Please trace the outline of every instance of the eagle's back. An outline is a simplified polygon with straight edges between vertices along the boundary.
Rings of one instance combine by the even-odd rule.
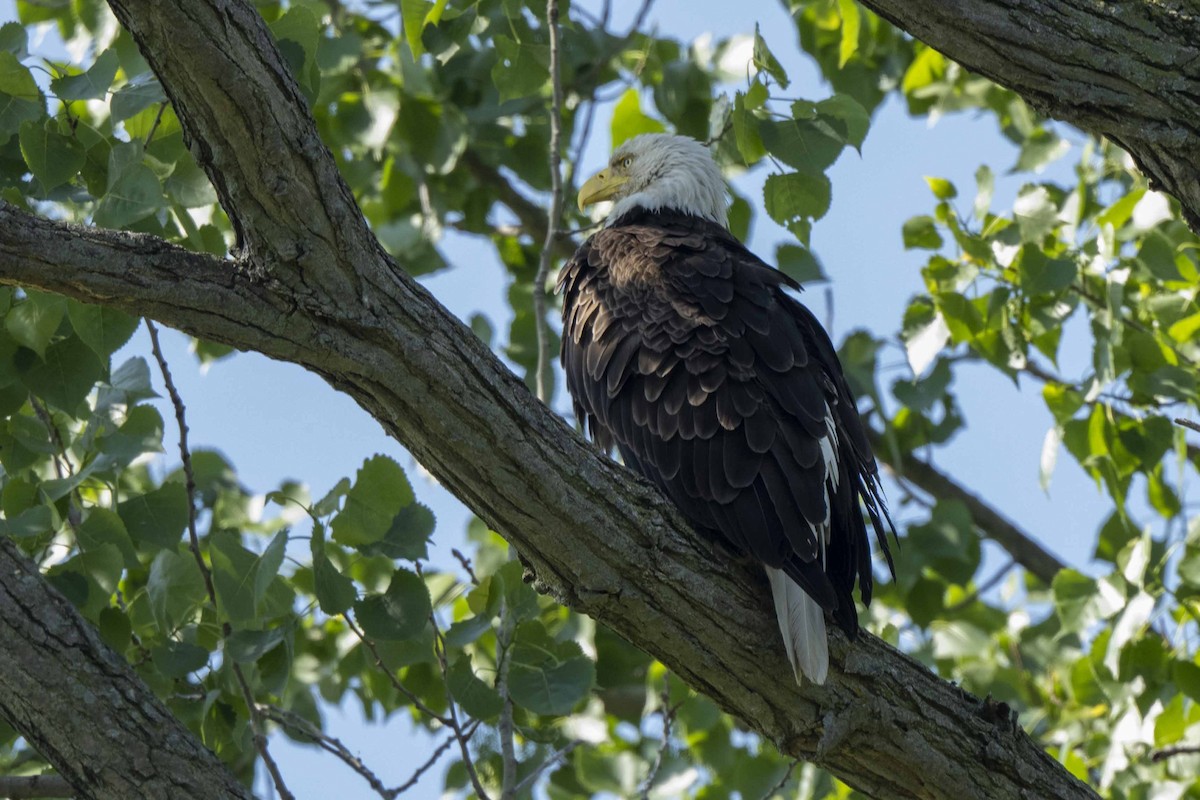
[[[857,579],[864,601],[869,603],[872,584],[869,543],[859,500],[864,502],[886,554],[877,471],[856,406],[829,338],[809,311],[783,291],[795,283],[754,256],[721,226],[686,214],[637,210],[622,217],[587,240],[560,272],[559,287],[564,296],[562,362],[577,416],[603,448],[616,447],[626,464],[658,484],[700,531],[716,536],[793,578],[852,635],[858,628],[851,592]]]

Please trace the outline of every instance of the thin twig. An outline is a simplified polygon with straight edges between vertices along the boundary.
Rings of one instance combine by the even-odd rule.
[[[456,548],[452,548],[451,553],[459,562],[462,567],[468,574],[473,585],[479,586],[479,581],[473,569],[471,560]]]
[[[518,795],[530,788],[543,773],[572,752],[574,748],[582,744],[582,740],[575,739],[553,753],[520,782],[516,786],[514,792]]]
[[[179,433],[179,448],[185,479],[185,488],[188,499],[188,521],[189,547],[204,579],[207,594],[212,605],[216,608],[216,595],[211,573],[201,554],[196,524],[195,492],[196,486],[188,439],[189,428],[186,423],[185,407],[178,392],[161,346],[157,326],[148,318],[144,318],[151,341],[153,354],[159,366],[169,398],[173,407]]]
[[[1047,585],[1051,584],[1055,575],[1065,567],[1064,563],[1019,527],[982,499],[924,460],[911,453],[903,454],[895,452],[883,435],[869,428],[868,437],[876,458],[926,493],[940,500],[951,499],[961,501],[970,512],[974,524],[983,536],[997,543],[1031,574]]]
[[[1168,747],[1153,751],[1150,755],[1151,762],[1156,763],[1178,755],[1193,755],[1200,754],[1200,746],[1196,745],[1182,745],[1178,746]]]
[[[35,414],[47,430],[56,449],[53,460],[57,477],[61,480],[73,476],[74,472],[65,442],[48,408],[35,396],[31,394],[29,399]],[[79,496],[77,487],[68,494],[68,508],[67,521],[73,532],[77,535],[82,521],[82,503]]]
[[[373,640],[369,639],[347,614],[343,614],[343,618],[352,632],[356,635],[372,655],[376,665],[388,678],[394,688],[409,699],[410,703],[429,718],[438,722],[448,728],[453,728],[450,717],[438,714],[425,705],[417,696],[402,683],[394,673],[383,661]]]
[[[1174,423],[1190,430],[1200,433],[1200,423],[1183,418],[1175,418]]]
[[[663,722],[663,730],[660,744],[657,750],[654,762],[642,783],[638,787],[639,797],[643,800],[649,800],[649,793],[662,767],[665,755],[670,745],[672,728],[678,706],[670,703],[670,674],[666,673],[663,678],[663,685],[660,695],[661,714]]]
[[[143,148],[148,148],[159,126],[169,101],[162,101],[159,105],[157,114],[143,144]]]
[[[447,687],[447,704],[449,724],[459,745],[463,763],[476,794],[482,800],[491,800],[490,796],[484,789],[479,778],[468,746],[469,738],[459,720],[456,704],[448,689],[449,681],[448,676],[449,672],[444,639],[435,614],[431,611],[429,618],[434,634],[434,650],[443,680]],[[417,564],[417,572],[421,575],[420,564]]]
[[[767,800],[784,788],[790,780],[792,774],[799,762],[799,759],[793,759],[790,763],[786,771],[779,781],[764,793],[762,800]]]
[[[506,601],[501,600],[500,624],[496,634],[498,655],[497,674],[495,688],[502,701],[502,707],[497,728],[501,746],[502,760],[502,787],[501,800],[511,800],[516,794],[516,782],[517,762],[515,753],[514,712],[508,681],[508,677],[511,664],[511,646],[515,621]]]
[[[185,406],[175,384],[159,340],[157,326],[147,317],[145,321],[151,339],[152,351],[159,366],[170,401],[173,407],[179,431],[179,447],[184,474],[188,506],[188,531],[191,550],[198,568],[202,575],[209,600],[215,612],[219,608],[211,571],[201,555],[196,523],[196,486],[189,445]],[[255,747],[263,761],[282,800],[296,800],[287,786],[276,762],[270,753],[261,715],[248,682],[239,664],[231,660],[232,671],[240,688],[250,719]],[[221,626],[223,640],[232,634],[232,627],[226,619]]]
[[[393,797],[403,793],[417,784],[423,774],[433,767],[441,757],[454,743],[456,738],[453,734],[444,741],[422,765],[415,770],[409,780],[394,789]],[[480,725],[479,721],[474,721],[465,733],[468,741]]]
[[[0,776],[0,796],[9,800],[25,800],[29,798],[58,798],[74,796],[75,790],[63,777],[55,774],[41,774],[28,776]]]
[[[547,27],[549,35],[550,59],[549,68],[552,90],[550,112],[550,170],[552,183],[550,208],[548,214],[546,234],[533,289],[533,301],[538,355],[536,365],[536,385],[538,398],[544,402],[549,402],[552,374],[548,378],[547,373],[550,369],[550,338],[546,318],[546,283],[553,259],[553,248],[563,211],[563,197],[561,161],[561,120],[563,96],[559,62],[559,13],[558,0],[547,0]]]
[[[366,780],[373,790],[386,800],[392,800],[417,784],[424,773],[431,769],[453,742],[453,736],[448,737],[414,773],[405,783],[393,788],[387,788],[369,767],[337,738],[329,735],[306,719],[290,711],[266,704],[261,704],[257,707],[264,716],[291,729],[296,733],[309,738],[321,748],[337,757]],[[473,734],[479,723],[475,721],[468,732],[468,736]]]
[[[1016,559],[1011,559],[987,580],[980,584],[971,592],[961,600],[946,608],[946,613],[954,613],[966,608],[981,596],[996,586],[1017,564]]]

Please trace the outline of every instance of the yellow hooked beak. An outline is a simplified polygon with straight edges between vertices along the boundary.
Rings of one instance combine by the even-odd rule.
[[[578,196],[578,207],[581,212],[587,207],[598,202],[610,199],[617,194],[620,187],[628,181],[627,177],[615,174],[610,168],[600,171],[591,177],[581,186]]]

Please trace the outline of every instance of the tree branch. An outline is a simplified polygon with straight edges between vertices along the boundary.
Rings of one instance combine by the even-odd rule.
[[[0,716],[19,731],[73,789],[60,793],[101,800],[160,800],[165,797],[204,800],[253,797],[209,750],[154,696],[123,658],[102,642],[93,625],[81,617],[74,607],[42,578],[38,570],[7,537],[0,537]]]
[[[982,536],[995,542],[1007,551],[1015,561],[1048,586],[1058,572],[1065,568],[1065,564],[985,501],[927,462],[912,454],[897,454],[882,435],[869,428],[868,435],[877,458],[898,474],[929,494],[937,498],[958,500],[966,506]]]
[[[1200,14],[1194,4],[1174,2],[1116,3],[1092,0],[863,0],[863,4],[905,31],[967,67],[1017,92],[1039,111],[1111,139],[1128,151],[1151,180],[1151,186],[1169,192],[1180,201],[1192,230],[1200,230],[1200,161],[1195,157],[1200,128]]]

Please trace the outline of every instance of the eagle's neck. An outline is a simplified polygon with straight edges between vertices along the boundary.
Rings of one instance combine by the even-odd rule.
[[[651,212],[671,212],[698,217],[727,228],[727,205],[724,183],[714,166],[711,175],[703,174],[698,178],[693,174],[666,175],[653,179],[643,188],[616,201],[608,216],[606,224],[610,225],[618,219],[639,208]]]

